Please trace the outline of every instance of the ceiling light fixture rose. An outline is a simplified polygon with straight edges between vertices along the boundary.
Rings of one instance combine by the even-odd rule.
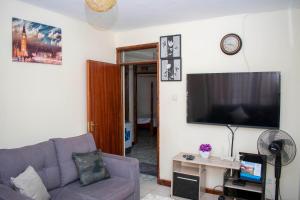
[[[96,12],[105,12],[109,10],[114,7],[117,2],[117,0],[85,0],[85,1],[89,8]]]

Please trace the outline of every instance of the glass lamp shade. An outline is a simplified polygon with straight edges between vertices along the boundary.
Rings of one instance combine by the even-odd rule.
[[[104,12],[109,10],[116,4],[117,0],[85,0],[85,1],[89,8],[93,10],[93,11],[100,12]]]
[[[118,4],[117,4],[111,9],[105,12],[96,12],[89,8],[87,4],[86,3],[85,10],[85,15],[88,23],[95,28],[99,30],[105,30],[113,28],[117,20],[118,16]]]

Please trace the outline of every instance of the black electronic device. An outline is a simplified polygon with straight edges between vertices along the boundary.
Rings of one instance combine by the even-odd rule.
[[[183,157],[184,158],[187,160],[194,160],[195,158],[195,156],[188,154],[184,154]]]
[[[241,166],[239,170],[226,170],[224,176],[224,180],[223,191],[225,196],[233,197],[237,199],[258,200],[265,200],[265,191],[266,169],[266,159],[267,159],[265,155],[254,154],[250,153],[240,152],[240,158]]]
[[[239,126],[256,127],[267,127],[278,128],[280,121],[280,72],[241,72],[237,73],[221,73],[199,74],[187,74],[187,123],[196,123]]]
[[[262,155],[252,154],[248,153],[240,152],[240,161],[241,165],[239,173],[239,180],[241,181],[245,181],[257,183],[261,183],[264,181],[263,178],[265,176],[266,172],[266,157]]]
[[[174,172],[173,175],[173,195],[180,197],[194,200],[198,200],[199,198],[199,184],[200,180],[199,176],[196,176],[190,175]]]

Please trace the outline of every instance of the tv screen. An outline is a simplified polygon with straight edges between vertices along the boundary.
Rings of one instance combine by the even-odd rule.
[[[251,162],[247,161],[241,161],[240,173],[239,177],[242,181],[243,180],[254,182],[261,182],[262,172],[262,164],[260,163]]]
[[[243,72],[239,73],[222,73],[200,74],[187,74],[187,123],[202,123],[211,124],[230,125],[256,127],[275,128],[279,128],[280,116],[280,72]]]

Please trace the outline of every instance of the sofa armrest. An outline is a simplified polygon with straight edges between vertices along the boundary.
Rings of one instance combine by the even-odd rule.
[[[140,193],[139,174],[140,176],[139,167],[139,162],[136,158],[131,158],[115,155],[104,153],[103,154],[103,160],[105,164],[106,167],[112,176],[116,176],[132,180],[134,181],[135,185],[134,200],[139,200],[140,198]]]
[[[5,185],[1,184],[0,185],[0,199],[7,200],[33,200],[29,198],[16,191],[9,187]]]

